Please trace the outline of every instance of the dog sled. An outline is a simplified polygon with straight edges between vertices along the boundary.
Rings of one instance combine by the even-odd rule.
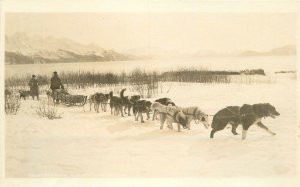
[[[72,95],[70,94],[66,91],[62,89],[56,89],[52,95],[52,92],[50,91],[47,92],[48,98],[49,100],[50,98],[54,101],[53,102],[57,104],[62,103],[68,106],[83,106],[85,105],[87,100],[87,96],[81,95]]]

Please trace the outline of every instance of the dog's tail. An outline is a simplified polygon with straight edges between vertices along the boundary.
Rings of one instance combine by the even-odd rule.
[[[120,93],[120,96],[123,100],[124,96],[124,92],[126,91],[126,87],[125,89],[122,89]]]
[[[113,92],[111,90],[109,93],[109,97],[112,98],[113,96]]]

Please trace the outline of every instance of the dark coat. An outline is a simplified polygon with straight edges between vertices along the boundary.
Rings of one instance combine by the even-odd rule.
[[[63,88],[63,86],[61,82],[61,79],[57,76],[53,76],[51,79],[51,84],[50,89],[54,90],[57,89]]]
[[[39,95],[38,82],[35,78],[33,78],[29,81],[30,91],[30,95],[33,96],[38,96]]]

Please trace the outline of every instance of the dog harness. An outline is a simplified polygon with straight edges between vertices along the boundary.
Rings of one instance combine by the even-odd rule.
[[[172,115],[167,112],[159,112],[165,114],[166,114],[172,117],[173,117],[174,121],[177,123],[178,123],[176,117],[178,115],[179,111],[178,109],[174,114],[175,115]]]
[[[240,118],[246,116],[246,114],[240,114],[240,106],[238,109],[238,113],[233,111],[229,109],[229,107],[224,108],[226,109],[232,113],[233,115],[220,116],[220,117],[218,115],[218,118],[228,118],[236,117]]]
[[[196,109],[191,113],[193,114],[189,114],[189,109],[187,108],[186,116],[187,115],[191,115],[195,116],[196,114],[196,112],[198,108],[194,108]]]

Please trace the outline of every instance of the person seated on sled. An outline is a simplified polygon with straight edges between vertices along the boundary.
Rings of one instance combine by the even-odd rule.
[[[37,100],[39,100],[39,87],[38,80],[37,80],[35,75],[32,75],[32,79],[29,81],[30,91],[30,96],[31,94],[33,101],[34,99],[34,97],[37,96]]]
[[[53,72],[53,77],[51,79],[51,83],[50,88],[52,91],[52,95],[53,95],[55,90],[58,89],[64,89],[64,87],[62,83],[61,84],[61,80],[58,76],[57,72],[55,72],[57,71]]]

